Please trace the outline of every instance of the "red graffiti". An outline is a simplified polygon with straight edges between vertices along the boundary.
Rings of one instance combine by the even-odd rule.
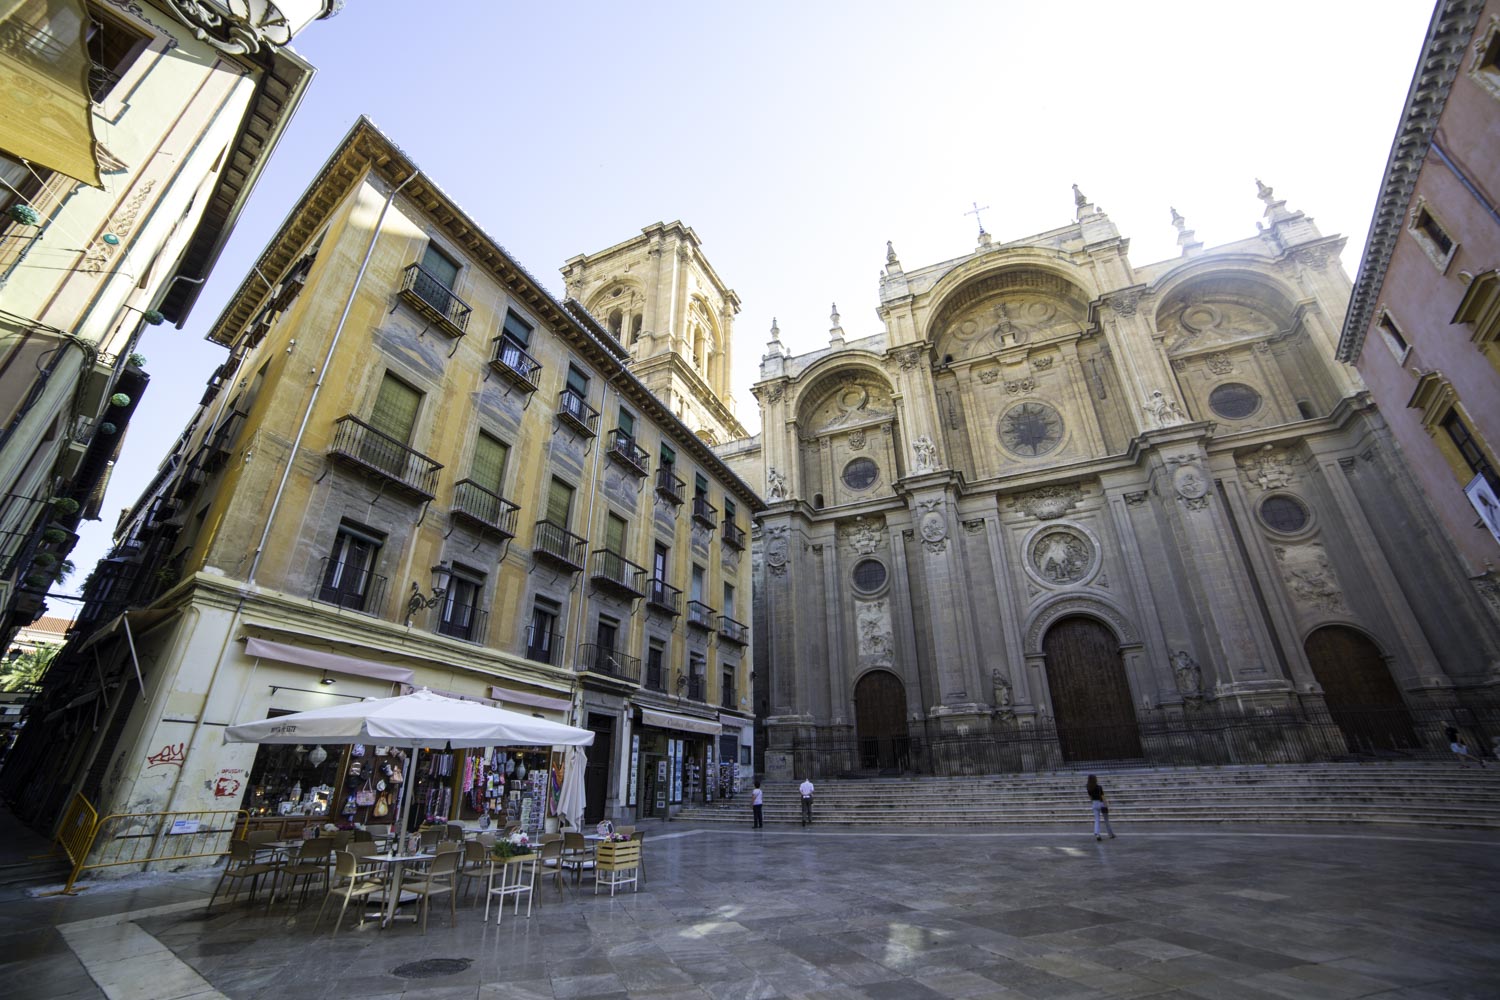
[[[240,781],[234,778],[221,776],[216,780],[214,791],[214,797],[233,797],[238,795],[242,786]]]
[[[149,767],[168,765],[182,766],[186,759],[185,743],[180,743],[175,746],[166,745],[158,752],[147,757]]]

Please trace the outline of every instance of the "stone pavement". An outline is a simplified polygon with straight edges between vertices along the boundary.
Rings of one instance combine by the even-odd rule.
[[[348,923],[335,939],[311,926],[316,909],[202,907],[214,880],[200,875],[138,876],[67,899],[9,896],[0,901],[0,997],[81,1000],[201,1000],[533,998],[664,1000],[916,1000],[944,998],[1447,998],[1500,996],[1500,945],[1493,891],[1500,882],[1500,836],[1435,830],[1186,827],[1133,832],[1122,822],[1119,839],[1098,844],[1080,829],[990,833],[923,828],[875,833],[826,828],[688,829],[675,822],[647,840],[648,878],[641,892],[614,897],[541,891],[534,916],[483,924],[480,910],[461,906],[456,930],[435,912],[425,938],[409,923],[384,931]],[[411,979],[392,970],[425,959],[454,959],[447,975]]]

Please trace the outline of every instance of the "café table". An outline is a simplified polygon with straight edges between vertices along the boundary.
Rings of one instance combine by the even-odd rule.
[[[431,853],[389,852],[388,853],[367,855],[359,860],[365,863],[379,863],[387,867],[386,888],[380,893],[372,894],[371,901],[378,901],[384,904],[384,910],[381,921],[381,928],[387,927],[396,917],[395,912],[398,905],[420,898],[416,893],[402,893],[401,882],[404,864],[417,863],[432,861],[437,856]]]

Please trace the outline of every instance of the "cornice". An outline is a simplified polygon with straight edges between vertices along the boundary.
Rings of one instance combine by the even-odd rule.
[[[1484,5],[1483,0],[1443,0],[1434,12],[1391,148],[1365,249],[1336,352],[1336,359],[1352,364],[1360,355],[1395,244],[1405,220],[1419,174],[1446,105],[1447,98]]]

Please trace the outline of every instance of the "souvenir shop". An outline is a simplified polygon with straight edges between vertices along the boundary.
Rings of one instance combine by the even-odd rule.
[[[718,721],[641,708],[639,721],[632,729],[629,753],[628,805],[634,809],[636,817],[666,819],[684,803],[713,802],[717,798],[719,782],[718,745],[722,729]]]

